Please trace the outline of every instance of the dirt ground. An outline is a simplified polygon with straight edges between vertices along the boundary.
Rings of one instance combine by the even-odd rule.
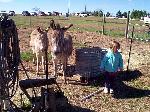
[[[134,77],[133,79],[127,80],[118,80],[117,84],[120,86],[117,87],[117,93],[113,95],[105,94],[101,92],[88,99],[84,101],[81,101],[82,98],[87,95],[102,88],[103,86],[100,81],[96,81],[96,83],[92,82],[91,84],[85,85],[75,83],[73,84],[59,84],[64,93],[67,98],[70,105],[69,107],[64,107],[61,109],[57,109],[61,112],[149,112],[150,110],[150,42],[145,42],[134,40],[133,39],[129,69],[132,71],[136,71],[136,72],[138,76]],[[121,38],[115,37],[117,38],[102,35],[94,32],[95,33],[89,32],[77,32],[69,31],[66,33],[70,33],[73,37],[73,42],[75,43],[79,43],[83,45],[86,45],[86,47],[93,47],[108,48],[109,46],[109,42],[114,39],[121,43],[121,51],[123,56],[124,64],[124,69],[125,71],[128,64],[129,53],[130,47],[130,40],[126,40],[125,38]],[[28,51],[30,50],[29,43],[29,39],[30,41],[29,35],[32,30],[33,29],[19,29],[18,32],[20,43],[20,51],[23,52]],[[33,75],[35,70],[35,66],[30,62],[26,62],[22,61],[26,69],[32,71],[28,71]],[[24,72],[20,72],[20,74],[19,74],[21,78],[22,79],[26,78]],[[51,64],[49,60],[49,72],[51,72]],[[69,63],[73,63],[73,58],[71,58]],[[20,91],[19,91],[15,94],[19,94]],[[33,77],[30,75],[29,73],[30,77]]]

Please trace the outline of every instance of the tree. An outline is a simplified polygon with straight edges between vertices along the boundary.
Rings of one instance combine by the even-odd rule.
[[[96,10],[98,11],[94,11],[93,14],[94,16],[98,16],[102,17],[103,15],[103,11],[101,10]]]
[[[103,15],[103,11],[101,10],[99,10],[99,12],[98,16],[102,17]]]
[[[98,11],[94,11],[93,14],[94,16],[98,16]]]
[[[142,11],[139,10],[134,10],[131,12],[131,16],[130,16],[133,20],[133,18],[136,19],[140,19],[140,18],[148,15],[149,14],[145,11],[140,10]]]
[[[106,14],[106,17],[109,17],[110,15],[110,13],[108,11]]]
[[[128,18],[127,17],[127,12],[123,12],[122,17]]]
[[[121,18],[122,18],[122,14],[120,10],[116,13],[116,17]]]

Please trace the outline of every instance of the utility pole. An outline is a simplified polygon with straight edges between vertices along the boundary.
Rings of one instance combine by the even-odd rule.
[[[69,11],[69,7],[68,10],[68,15],[70,12]]]
[[[87,12],[86,7],[86,3],[85,6],[85,14]]]
[[[68,0],[68,15],[70,12],[70,0]]]
[[[84,13],[88,13],[87,12],[86,0],[85,1]]]

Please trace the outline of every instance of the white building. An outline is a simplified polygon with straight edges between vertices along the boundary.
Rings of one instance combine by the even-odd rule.
[[[150,24],[150,17],[144,17],[144,23],[146,24]]]

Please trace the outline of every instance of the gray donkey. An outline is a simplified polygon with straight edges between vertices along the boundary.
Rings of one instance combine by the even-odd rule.
[[[63,77],[65,84],[66,82],[66,76],[67,64],[69,56],[72,54],[73,46],[72,41],[72,37],[69,35],[64,36],[64,33],[72,26],[74,25],[72,24],[68,25],[70,26],[64,27],[60,27],[60,24],[55,24],[54,20],[51,20],[50,23],[50,28],[51,26],[53,33],[52,31],[52,35],[50,34],[48,34],[48,38],[51,39],[50,42],[51,46],[50,44],[51,48],[49,49],[51,49],[51,53],[53,62],[54,72],[55,78],[57,75],[58,66],[58,62],[61,62],[62,63],[63,73]]]

